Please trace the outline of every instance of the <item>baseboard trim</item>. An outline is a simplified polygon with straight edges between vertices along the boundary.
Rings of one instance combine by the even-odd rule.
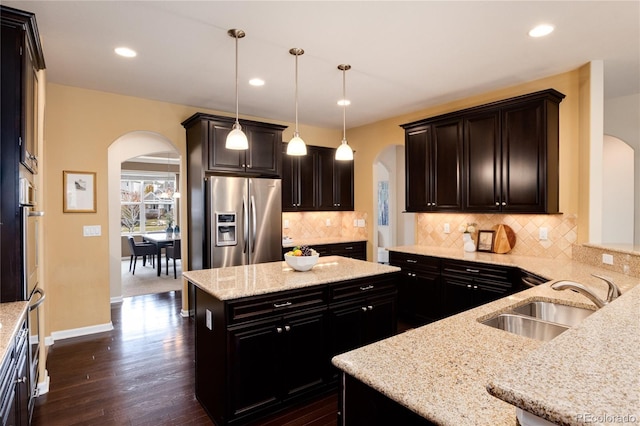
[[[190,317],[193,311],[182,309],[181,312],[181,316],[185,318],[186,318]]]
[[[37,396],[40,396],[45,394],[48,393],[49,389],[50,381],[50,377],[47,370],[45,368],[44,372],[44,376],[45,374],[44,380],[38,382],[37,387]]]
[[[57,340],[62,340],[70,338],[83,336],[93,334],[114,330],[111,320],[109,323],[92,326],[65,330],[53,332],[51,334],[51,344],[47,345],[48,346],[52,345]]]

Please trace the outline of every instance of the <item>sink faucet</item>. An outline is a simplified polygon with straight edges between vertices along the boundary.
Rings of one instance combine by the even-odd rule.
[[[566,280],[555,281],[551,286],[551,288],[558,291],[568,289],[573,290],[582,294],[588,298],[599,308],[601,308],[621,295],[622,293],[615,283],[609,279],[600,275],[592,274],[592,276],[601,279],[607,283],[608,287],[607,299],[604,301],[597,296],[589,289],[581,284]]]

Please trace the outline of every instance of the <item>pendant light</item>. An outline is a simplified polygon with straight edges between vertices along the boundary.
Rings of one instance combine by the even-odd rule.
[[[238,118],[239,113],[238,112],[238,39],[245,37],[245,33],[243,30],[235,29],[231,29],[227,31],[229,36],[235,38],[235,80],[236,116],[236,120],[232,128],[232,130],[227,136],[225,146],[227,149],[238,150],[244,150],[248,149],[248,141],[247,137],[243,131]]]
[[[346,135],[346,108],[347,104],[346,93],[346,71],[352,67],[347,64],[338,64],[338,69],[342,71],[343,75],[343,95],[342,99],[343,113],[343,138],[340,146],[336,149],[335,158],[336,160],[347,161],[353,161],[353,151],[347,142]]]
[[[300,138],[298,130],[298,56],[304,54],[304,50],[299,48],[293,48],[289,50],[290,54],[295,56],[295,129],[293,137],[287,145],[287,155],[298,156],[302,156],[307,154],[306,145],[302,138]]]

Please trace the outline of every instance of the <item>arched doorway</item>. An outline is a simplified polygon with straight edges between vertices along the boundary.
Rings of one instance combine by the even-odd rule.
[[[109,264],[110,298],[112,303],[122,301],[121,264],[121,230],[120,222],[121,218],[120,191],[121,163],[129,159],[145,155],[163,152],[172,152],[180,154],[176,147],[169,139],[158,133],[146,131],[134,131],[121,136],[108,147],[108,200],[109,222],[108,232],[109,244]],[[184,307],[187,301],[183,299],[183,312],[188,311]],[[183,289],[183,294],[187,293]]]
[[[602,243],[609,244],[625,244],[632,245],[634,240],[634,208],[635,200],[634,177],[634,151],[632,147],[619,138],[604,134],[603,145],[603,182]]]
[[[405,184],[404,180],[405,172],[404,145],[390,145],[383,149],[374,160],[373,167],[373,199],[374,203],[373,234],[373,262],[379,262],[386,261],[388,254],[384,247],[415,244],[415,213],[404,213],[405,203]]]

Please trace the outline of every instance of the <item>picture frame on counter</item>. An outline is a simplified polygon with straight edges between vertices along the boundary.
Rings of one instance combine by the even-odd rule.
[[[495,231],[491,230],[481,230],[478,232],[477,243],[477,251],[484,252],[493,252],[494,243]]]
[[[63,171],[63,213],[96,213],[96,172],[72,171]]]

